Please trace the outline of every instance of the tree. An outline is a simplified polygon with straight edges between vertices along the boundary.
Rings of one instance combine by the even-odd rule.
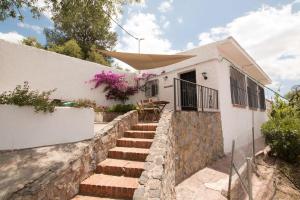
[[[53,45],[47,50],[53,51],[57,53],[58,53],[82,59],[83,57],[83,53],[80,47],[74,39],[72,39],[66,42],[62,45]]]
[[[92,46],[89,52],[88,51],[88,55],[87,60],[98,63],[104,65],[108,65],[106,66],[110,65],[104,57],[96,51],[96,45],[92,45]]]
[[[24,18],[23,13],[22,15],[21,9],[25,8],[29,8],[34,17],[39,17],[41,12],[44,9],[36,5],[38,1],[39,0],[1,0],[0,3],[0,21],[3,21],[8,18],[17,18],[22,21]]]
[[[77,41],[83,52],[85,60],[89,56],[88,54],[92,46],[95,45],[96,48],[105,49],[110,49],[114,47],[116,43],[117,38],[116,33],[111,31],[111,21],[107,13],[113,15],[117,12],[113,1],[101,0],[83,0],[66,0],[53,4],[53,13],[54,29],[50,31],[46,29],[47,42],[51,42],[55,44],[59,44],[68,40],[72,38]]]
[[[22,40],[22,44],[26,45],[31,46],[42,49],[43,47],[37,40],[35,37],[28,37],[26,38],[25,38]]]

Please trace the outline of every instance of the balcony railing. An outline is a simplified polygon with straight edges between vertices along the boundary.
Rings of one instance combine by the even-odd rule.
[[[218,91],[214,89],[199,85],[195,83],[180,79],[174,78],[174,110],[177,111],[181,110],[202,111],[218,111],[219,107],[218,98]]]

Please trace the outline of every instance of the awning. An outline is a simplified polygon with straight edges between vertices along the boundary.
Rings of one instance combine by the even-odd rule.
[[[138,70],[144,70],[162,67],[166,66],[183,61],[184,60],[194,57],[196,55],[170,55],[152,54],[148,54],[130,53],[120,52],[101,50],[97,50],[100,52],[108,56],[113,57],[122,61],[126,63],[134,68]]]

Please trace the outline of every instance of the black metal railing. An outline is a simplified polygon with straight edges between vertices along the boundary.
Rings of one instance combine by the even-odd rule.
[[[214,89],[199,85],[195,83],[180,79],[174,78],[174,110],[176,111],[180,110],[203,111],[214,111],[219,109],[218,96],[218,91]]]

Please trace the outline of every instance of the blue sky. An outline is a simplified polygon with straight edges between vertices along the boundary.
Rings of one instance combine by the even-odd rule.
[[[289,90],[292,85],[300,84],[300,0],[228,0],[224,1],[216,0],[191,0],[187,1],[179,0],[154,1],[146,0],[143,3],[136,5],[125,6],[123,13],[118,16],[118,21],[130,32],[135,36],[145,38],[141,45],[142,52],[161,53],[173,53],[225,38],[232,35],[271,77],[273,81],[272,87],[276,89],[280,87],[283,93]],[[52,13],[47,12],[38,19],[33,19],[28,11],[24,10],[25,18],[24,22],[20,22],[15,19],[9,19],[0,23],[0,38],[12,41],[16,41],[28,36],[35,36],[43,44],[46,42],[43,33],[43,27],[51,28],[53,24],[50,18]],[[118,44],[115,50],[137,52],[138,47],[137,41],[126,34],[119,28],[115,25],[111,28],[118,33]]]

